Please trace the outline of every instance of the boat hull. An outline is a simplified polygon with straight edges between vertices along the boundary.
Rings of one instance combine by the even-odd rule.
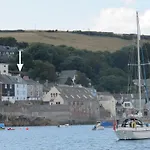
[[[104,130],[104,127],[102,126],[98,126],[100,127],[93,128],[92,130]]]
[[[120,128],[116,129],[116,130],[115,132],[119,140],[133,140],[146,139],[150,139],[150,127],[144,127],[140,128]]]

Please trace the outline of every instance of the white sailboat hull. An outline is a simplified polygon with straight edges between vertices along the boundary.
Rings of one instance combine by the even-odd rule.
[[[121,127],[117,129],[116,130],[115,132],[119,140],[131,140],[146,139],[150,139],[150,127],[146,127],[132,128],[125,128]]]

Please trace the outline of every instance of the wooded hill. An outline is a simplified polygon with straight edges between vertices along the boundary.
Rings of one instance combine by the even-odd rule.
[[[1,30],[0,33],[0,37],[14,37],[17,41],[22,42],[26,42],[30,43],[37,42],[54,45],[56,46],[63,45],[70,46],[68,47],[73,47],[77,49],[95,51],[106,51],[113,52],[117,50],[119,50],[123,47],[131,45],[135,36],[134,34],[116,34],[112,32],[105,32],[85,31],[61,31],[53,30],[37,31],[39,30],[34,31],[16,30]],[[150,42],[150,36],[144,36],[143,34],[142,39],[146,42]]]

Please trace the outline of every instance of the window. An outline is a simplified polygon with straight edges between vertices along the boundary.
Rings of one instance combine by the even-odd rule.
[[[7,89],[7,84],[5,84],[5,89]]]
[[[56,102],[56,104],[60,104],[60,102]]]
[[[87,98],[84,94],[83,97]]]
[[[125,103],[125,107],[130,107],[130,103]]]
[[[81,98],[79,97],[81,96],[77,95],[78,98]]]
[[[59,93],[56,93],[56,98],[58,94]]]
[[[75,97],[71,95],[72,99],[73,98]]]
[[[55,97],[55,93],[53,93],[54,98]]]
[[[5,73],[6,73],[6,70],[2,71]]]
[[[69,96],[65,95],[66,98],[69,98],[67,97]]]
[[[53,97],[52,94],[51,92],[51,97]]]
[[[17,89],[17,94],[18,96],[19,92]]]
[[[6,67],[6,65],[3,66]]]
[[[10,85],[10,89],[12,89],[12,85]]]
[[[10,91],[8,91],[7,94],[7,96],[10,96]]]
[[[17,83],[17,87],[18,89],[18,85]]]

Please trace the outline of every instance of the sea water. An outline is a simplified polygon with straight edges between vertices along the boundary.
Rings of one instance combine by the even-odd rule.
[[[0,150],[150,150],[150,140],[118,141],[118,140],[112,128],[105,128],[104,130],[100,130],[94,131],[92,129],[93,126],[89,125],[80,125],[78,126],[71,126],[58,128],[57,126],[35,127],[28,127],[29,131],[28,129],[27,131],[25,127],[16,127],[15,130],[4,130],[0,131],[0,138],[1,136],[0,145]]]

